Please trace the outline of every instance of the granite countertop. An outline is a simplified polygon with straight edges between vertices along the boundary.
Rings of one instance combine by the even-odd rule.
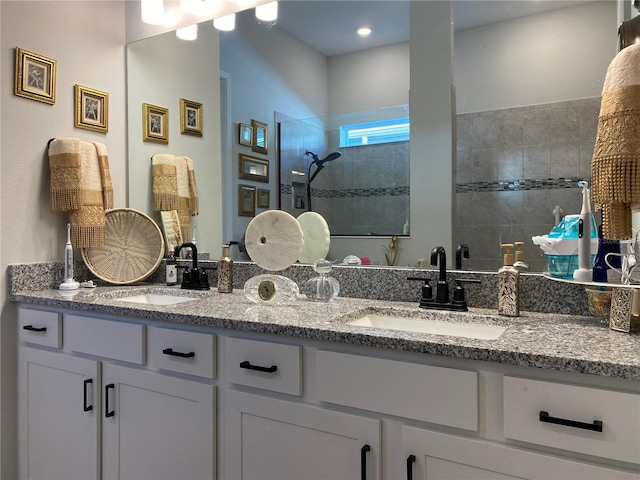
[[[148,286],[102,287],[68,292],[52,289],[11,292],[10,300],[49,308],[74,310],[160,321],[170,323],[263,333],[386,349],[547,369],[629,379],[640,379],[640,335],[613,331],[594,317],[526,312],[515,318],[498,316],[495,310],[473,308],[466,312],[449,312],[421,309],[414,303],[382,301],[340,297],[329,303],[310,302],[303,296],[293,304],[281,306],[258,305],[246,299],[241,290],[227,295],[214,291],[189,291],[174,287]],[[467,323],[486,323],[509,327],[496,341],[354,326],[345,322],[358,317],[364,313],[384,313]],[[168,292],[174,295],[197,297],[196,300],[168,306],[147,305],[121,301],[118,297],[147,293]]]

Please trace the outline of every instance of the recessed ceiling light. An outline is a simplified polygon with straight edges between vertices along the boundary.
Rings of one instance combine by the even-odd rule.
[[[361,26],[356,29],[358,35],[364,37],[368,36],[372,33],[372,29],[369,27],[365,26]]]

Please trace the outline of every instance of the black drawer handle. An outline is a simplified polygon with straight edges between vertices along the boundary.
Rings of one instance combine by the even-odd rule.
[[[88,404],[87,386],[93,384],[93,380],[91,379],[85,379],[83,383],[83,406],[84,412],[92,411],[93,410],[93,406]]]
[[[25,330],[40,333],[42,333],[47,331],[47,328],[45,327],[35,327],[31,325],[26,325],[22,327]]]
[[[244,361],[239,364],[240,368],[258,371],[268,373],[273,373],[277,371],[277,366],[275,365],[270,366],[272,367],[266,367],[253,365],[248,361]]]
[[[371,449],[370,445],[366,444],[361,447],[361,478],[362,480],[366,480],[367,478],[367,454]]]
[[[556,424],[571,427],[589,430],[591,431],[602,432],[603,430],[603,422],[598,420],[594,420],[593,423],[588,423],[554,417],[549,416],[549,413],[545,411],[540,411],[539,416],[540,422]]]
[[[191,358],[195,357],[195,352],[192,351],[187,353],[180,352],[174,351],[174,350],[170,348],[165,348],[162,353],[166,355],[175,356],[185,358]]]
[[[407,457],[406,464],[407,474],[406,476],[407,480],[413,480],[413,465],[416,461],[416,456],[412,454]]]
[[[105,417],[110,418],[108,417],[112,417],[116,414],[114,410],[110,410],[109,405],[109,390],[115,390],[115,384],[111,383],[112,384],[105,385]]]

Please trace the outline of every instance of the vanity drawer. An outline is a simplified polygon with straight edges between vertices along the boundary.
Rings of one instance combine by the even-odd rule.
[[[293,395],[302,395],[302,389],[301,346],[289,345],[236,338],[227,338],[225,344],[225,370],[231,383]]]
[[[66,350],[138,364],[145,364],[145,325],[122,322],[72,314],[64,314],[64,345]]]
[[[504,377],[503,383],[504,421],[505,437],[516,440],[633,463],[640,463],[640,395],[606,390],[512,377]],[[602,431],[597,431],[601,425]]]
[[[61,348],[62,344],[62,316],[60,313],[24,308],[20,307],[18,311],[19,325],[19,341],[55,348]]]
[[[215,379],[216,336],[211,334],[187,331],[158,327],[148,327],[147,337],[148,349],[148,362],[150,367],[211,379]]]
[[[319,399],[323,401],[381,413],[474,431],[478,430],[478,376],[476,372],[356,355],[321,350],[317,352],[316,365],[317,390]]]

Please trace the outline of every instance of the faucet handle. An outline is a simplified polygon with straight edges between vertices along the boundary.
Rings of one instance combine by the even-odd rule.
[[[481,283],[481,280],[477,279],[470,279],[456,278],[455,281],[456,285],[454,289],[453,299],[452,303],[466,306],[465,292],[462,283]]]
[[[415,277],[407,277],[407,280],[414,281],[421,281],[425,282],[422,288],[422,292],[421,301],[428,301],[432,300],[433,296],[433,292],[430,284],[431,278]]]

